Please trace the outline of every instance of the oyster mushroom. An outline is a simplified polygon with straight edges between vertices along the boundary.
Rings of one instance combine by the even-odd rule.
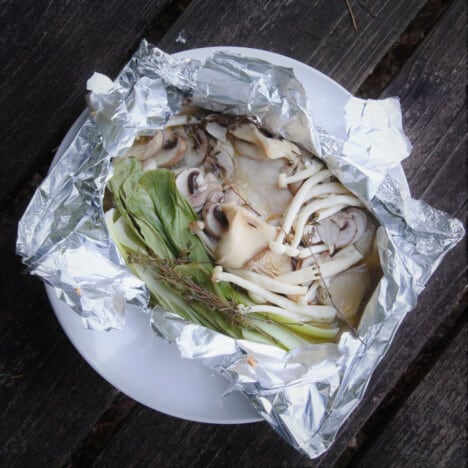
[[[347,319],[351,319],[358,311],[365,297],[369,291],[371,281],[369,271],[362,267],[356,267],[343,272],[331,278],[327,287],[320,285],[317,291],[317,297],[320,303],[330,305],[335,305],[338,309]]]
[[[277,186],[277,180],[278,174],[283,166],[284,162],[280,160],[264,161],[256,160],[245,157],[235,157],[234,171],[228,179],[230,183],[235,189],[240,197],[260,215],[264,219],[281,218],[282,214],[288,207],[292,198],[291,193],[285,188],[280,190]]]
[[[285,158],[294,161],[300,154],[300,149],[292,142],[272,137],[269,133],[250,122],[246,122],[239,125],[230,126],[229,133],[235,137],[234,146],[238,152],[242,155],[250,157],[254,159],[274,159]]]
[[[291,259],[287,254],[277,254],[266,248],[253,257],[249,262],[245,264],[244,268],[253,272],[272,277],[274,277],[291,272],[293,269]]]
[[[204,175],[200,169],[196,168],[188,168],[181,171],[176,178],[176,184],[179,191],[190,203],[196,212],[199,212],[203,207],[210,192],[214,190],[221,190],[221,186],[215,177],[211,174]]]
[[[256,255],[267,247],[270,240],[274,239],[277,234],[277,228],[271,225],[266,223],[246,209],[233,205],[221,205],[228,222],[228,228],[221,237],[216,250],[217,263],[227,268],[241,268]]]
[[[202,213],[206,232],[216,239],[220,238],[222,234],[226,231],[228,224],[226,217],[222,209],[221,204],[224,198],[224,194],[222,191],[214,190],[207,195],[206,202],[203,208]]]

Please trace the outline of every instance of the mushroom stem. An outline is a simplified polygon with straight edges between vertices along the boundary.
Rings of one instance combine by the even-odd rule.
[[[270,242],[270,249],[276,253],[285,253],[287,248],[283,243],[286,236],[289,232],[296,217],[301,207],[307,199],[307,195],[311,188],[323,180],[331,175],[330,171],[326,169],[320,171],[305,181],[293,198],[285,213],[282,225],[279,234],[275,240]]]
[[[331,216],[347,207],[347,205],[345,204],[339,204],[328,208],[327,208],[320,210],[316,213],[316,217],[315,222],[319,222]]]
[[[328,246],[325,244],[322,243],[311,246],[310,246],[303,248],[299,247],[298,249],[300,253],[296,256],[299,258],[305,258],[310,256],[315,253],[321,253],[328,250]]]
[[[342,249],[340,256],[336,256],[331,260],[321,263],[312,265],[312,266],[279,276],[275,278],[278,281],[297,285],[324,278],[328,278],[344,271],[364,258],[362,254],[352,245]]]
[[[323,209],[331,208],[337,205],[354,206],[362,206],[361,202],[355,197],[351,195],[337,195],[326,198],[314,200],[306,205],[299,214],[295,228],[295,234],[291,246],[291,247],[296,249],[302,239],[304,228],[310,216],[316,212]]]
[[[251,281],[268,290],[272,292],[290,295],[296,295],[298,296],[306,294],[307,288],[303,286],[298,286],[282,283],[270,277],[256,273],[252,271],[239,269],[240,270],[233,270],[232,273],[237,275],[247,280]]]
[[[304,299],[307,301],[305,302],[310,302],[314,299],[316,298],[317,293],[320,283],[320,281],[314,281],[309,287],[306,294],[305,293]]]
[[[286,188],[290,184],[306,179],[312,176],[318,172],[323,166],[319,161],[313,160],[311,165],[305,169],[294,174],[290,176],[284,173],[280,173],[278,176],[278,188]]]
[[[337,182],[331,182],[327,183],[322,183],[315,186],[309,191],[308,195],[308,199],[310,199],[330,194],[347,194],[351,195],[348,189],[345,188],[341,183]]]
[[[315,305],[300,306],[294,302],[280,295],[271,292],[250,281],[231,273],[223,272],[222,266],[218,266],[213,269],[212,282],[225,281],[235,284],[247,290],[273,304],[295,313],[304,315],[312,320],[327,322],[333,321],[336,315],[336,311],[333,306]]]

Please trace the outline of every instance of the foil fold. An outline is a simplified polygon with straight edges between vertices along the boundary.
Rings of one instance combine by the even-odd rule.
[[[262,60],[220,52],[213,54],[203,64],[196,60],[176,59],[144,41],[114,82],[102,75],[94,75],[88,82],[91,115],[34,195],[19,225],[17,250],[32,273],[40,276],[55,288],[60,298],[80,314],[85,325],[96,330],[124,326],[126,303],[134,303],[146,312],[148,294],[142,282],[132,275],[110,239],[104,222],[103,201],[105,184],[112,175],[111,158],[125,153],[139,135],[151,134],[177,112],[185,98],[210,110],[242,114],[256,114],[270,131],[297,143],[323,159],[337,178],[363,201],[380,223],[377,238],[383,276],[366,306],[358,328],[358,336],[345,332],[337,343],[304,346],[287,352],[272,346],[231,338],[185,320],[173,313],[157,308],[150,310],[150,322],[155,333],[177,346],[183,357],[196,359],[225,376],[234,388],[244,393],[261,416],[291,445],[311,458],[317,457],[330,447],[341,425],[360,402],[374,370],[384,355],[404,317],[416,304],[418,296],[444,256],[464,235],[463,224],[423,202],[412,199],[400,163],[411,151],[411,145],[403,130],[399,102],[395,98],[378,101],[350,98],[344,113],[347,136],[344,141],[314,125],[313,109],[309,109],[304,89],[291,69],[272,65]]]

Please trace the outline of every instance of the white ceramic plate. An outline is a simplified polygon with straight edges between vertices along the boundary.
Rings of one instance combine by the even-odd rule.
[[[155,336],[149,326],[148,317],[134,310],[129,311],[125,328],[108,332],[95,332],[84,329],[78,316],[67,306],[58,299],[53,289],[47,286],[47,292],[56,315],[65,332],[78,351],[98,373],[114,386],[134,399],[149,407],[170,415],[193,421],[226,424],[248,423],[260,420],[245,397],[239,391],[223,396],[228,389],[228,383],[221,377],[191,360],[181,358],[176,348]],[[263,59],[275,64],[292,68],[305,89],[313,112],[316,124],[335,135],[344,138],[345,134],[343,111],[350,94],[337,83],[311,67],[292,59],[273,53],[255,49],[232,47],[214,47],[186,51],[175,54],[176,57],[185,57],[203,60],[212,52],[222,50]],[[57,159],[65,150],[88,115],[85,111],[68,132],[57,152]]]

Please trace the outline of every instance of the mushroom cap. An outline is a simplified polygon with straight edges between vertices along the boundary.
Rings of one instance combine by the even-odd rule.
[[[210,142],[207,134],[204,129],[198,126],[188,126],[177,130],[178,134],[185,138],[187,141],[187,147],[184,156],[184,164],[190,167],[197,167],[202,165],[208,155],[210,147]]]
[[[295,160],[300,153],[300,149],[293,143],[289,141],[275,138],[270,134],[253,123],[249,122],[245,122],[240,125],[230,127],[229,132],[237,139],[234,144],[240,154],[256,159],[273,159],[286,158],[290,160]]]
[[[134,156],[138,160],[142,162],[146,161],[154,157],[158,151],[162,148],[165,140],[165,133],[161,130],[157,130],[151,138],[141,137],[136,140],[131,148],[127,152],[124,156],[128,157]]]
[[[154,166],[154,163],[149,165],[148,160],[154,160],[157,167],[171,167],[178,163],[183,157],[187,148],[187,140],[170,130],[166,129],[164,130],[157,130],[153,136],[149,139],[140,139],[128,150],[125,156],[132,156],[142,162],[147,163],[146,166]]]
[[[338,249],[354,243],[360,239],[366,231],[372,227],[368,216],[364,210],[356,208],[351,208],[341,211],[321,221],[317,224],[312,232],[312,236],[309,235],[309,239],[321,241],[328,245],[331,252]]]
[[[224,198],[224,192],[217,190],[213,190],[207,194],[207,199],[202,211],[202,215],[207,233],[218,240],[226,230],[228,226],[227,220],[221,206],[221,203]]]
[[[336,305],[340,312],[344,315],[346,319],[351,319],[359,310],[365,297],[368,294],[371,282],[370,275],[367,269],[361,266],[350,269],[330,278],[329,283],[326,290],[322,285],[318,288],[317,297],[320,303],[327,305]],[[328,293],[329,292],[331,296],[331,301]]]
[[[291,272],[293,269],[291,259],[292,258],[285,254],[277,254],[268,248],[263,250],[253,257],[249,262],[245,264],[245,269],[261,274],[265,275],[272,278],[278,276]]]
[[[166,129],[165,132],[165,139],[163,144],[161,148],[155,153],[154,157],[159,167],[167,168],[176,165],[183,157],[187,148],[187,140],[173,132],[169,133]]]
[[[211,174],[205,175],[199,168],[188,168],[181,171],[176,178],[176,185],[180,192],[190,203],[196,212],[200,211],[205,203],[209,193],[214,190],[221,190],[221,186],[215,177]]]
[[[217,263],[227,268],[240,268],[260,252],[268,247],[269,242],[276,238],[279,229],[266,223],[246,209],[230,204],[224,204],[222,207],[228,223],[228,228],[222,235],[217,247],[216,252]]]
[[[235,165],[233,174],[229,181],[235,188],[241,198],[246,201],[261,215],[263,219],[272,219],[276,218],[280,219],[290,203],[292,199],[292,195],[287,188],[279,189],[277,186],[277,179],[283,165],[283,161],[279,160],[256,160],[245,157],[237,157],[234,161]]]

